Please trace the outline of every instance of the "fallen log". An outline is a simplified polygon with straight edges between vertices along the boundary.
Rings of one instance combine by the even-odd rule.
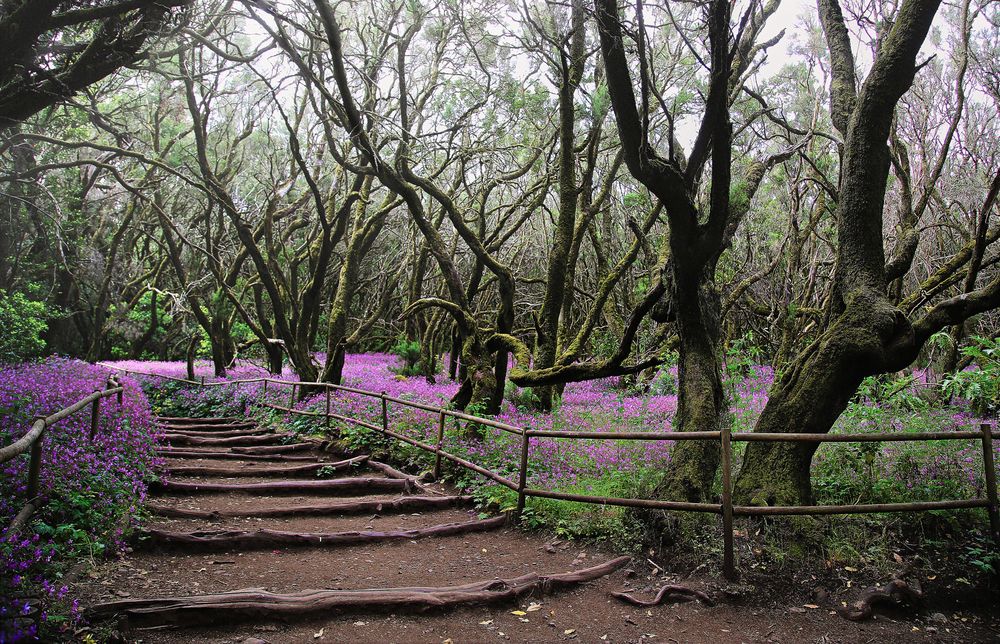
[[[267,518],[297,516],[372,514],[400,513],[432,509],[441,509],[459,506],[470,506],[475,502],[472,496],[407,496],[383,501],[378,500],[348,501],[309,505],[221,510],[198,510],[151,504],[146,505],[150,511],[161,516],[177,518],[188,518],[213,519],[243,517]]]
[[[706,593],[680,585],[666,585],[659,589],[655,596],[652,600],[644,600],[637,598],[625,591],[610,592],[611,596],[636,606],[643,607],[652,607],[673,600],[677,597],[685,599],[698,599],[708,606],[714,606],[715,602]]]
[[[202,451],[166,448],[157,449],[157,455],[166,458],[185,458],[231,460],[252,461],[287,462],[317,461],[318,456],[292,456],[277,454],[243,454],[230,452]]]
[[[363,465],[369,459],[368,455],[337,462],[325,463],[314,463],[282,467],[250,467],[241,469],[233,468],[198,466],[182,466],[170,467],[166,469],[166,474],[176,476],[210,476],[233,477],[270,476],[304,476],[315,475],[322,470],[333,472],[341,471]]]
[[[251,531],[233,530],[203,530],[191,532],[176,532],[153,529],[143,532],[150,545],[177,547],[187,549],[265,549],[294,546],[323,546],[332,547],[448,536],[486,531],[502,528],[507,521],[506,515],[487,519],[436,525],[428,527],[394,531],[351,531],[320,533],[310,533],[263,529]]]
[[[230,451],[234,453],[243,454],[276,454],[315,449],[317,447],[311,443],[296,443],[295,444],[268,446],[238,447],[233,447]]]
[[[221,438],[196,437],[179,434],[163,434],[161,439],[172,444],[200,446],[258,446],[276,442],[291,435],[288,434],[247,435]]]
[[[412,483],[404,480],[377,478],[345,478],[341,479],[306,481],[281,481],[254,483],[217,483],[183,482],[164,480],[151,485],[150,490],[155,492],[178,493],[202,493],[225,492],[288,494],[305,493],[335,493],[353,494],[357,493],[408,492],[412,489]]]
[[[242,621],[253,619],[282,619],[308,617],[320,614],[331,616],[354,611],[375,612],[425,611],[515,601],[524,596],[548,593],[561,588],[594,580],[609,574],[627,564],[631,557],[624,556],[589,568],[552,575],[528,574],[508,580],[491,579],[458,586],[372,589],[358,590],[310,590],[287,594],[253,590],[194,596],[122,600],[95,605],[87,611],[87,617],[98,618],[118,614],[124,617],[132,628],[168,625],[190,625]]]

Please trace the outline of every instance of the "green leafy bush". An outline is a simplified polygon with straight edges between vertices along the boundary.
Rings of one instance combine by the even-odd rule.
[[[409,341],[404,337],[400,337],[392,349],[392,353],[400,357],[403,362],[403,366],[393,369],[394,372],[400,375],[409,377],[421,374],[420,353],[420,343],[416,341]]]
[[[962,355],[972,359],[976,368],[955,372],[945,377],[942,382],[942,390],[949,396],[967,400],[975,412],[982,415],[987,415],[1000,409],[1000,339],[974,336],[971,344],[961,349]]]
[[[10,293],[0,290],[0,328],[4,329],[0,337],[0,363],[15,363],[40,356],[44,352],[45,342],[41,335],[47,330],[46,318],[49,311],[44,303],[30,300],[23,293]]]

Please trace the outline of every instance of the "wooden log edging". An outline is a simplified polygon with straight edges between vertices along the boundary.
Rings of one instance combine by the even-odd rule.
[[[240,548],[241,550],[296,546],[342,547],[351,545],[422,539],[430,537],[440,537],[488,531],[502,528],[507,522],[507,516],[500,516],[487,519],[441,524],[424,528],[390,531],[377,531],[373,530],[315,533],[262,529],[252,531],[236,530],[202,530],[190,532],[180,532],[152,529],[143,532],[148,544],[153,546],[205,550]]]
[[[401,513],[422,510],[469,506],[474,505],[474,498],[470,496],[406,496],[383,501],[379,500],[346,501],[329,503],[230,510],[198,510],[153,504],[147,504],[148,509],[155,514],[166,517],[181,518],[215,519],[244,517],[265,518],[299,516],[373,514]]]
[[[286,494],[307,493],[375,493],[391,491],[407,493],[414,489],[411,481],[385,478],[345,478],[341,479],[305,481],[280,481],[256,483],[219,483],[185,482],[163,480],[150,486],[150,490],[159,493],[202,493],[225,492]]]
[[[515,601],[524,596],[550,593],[556,590],[601,578],[621,568],[631,561],[631,557],[623,556],[592,567],[558,574],[542,575],[531,573],[516,578],[486,580],[458,586],[393,588],[354,590],[308,590],[296,593],[282,594],[251,590],[194,596],[120,600],[95,605],[86,612],[89,618],[98,618],[122,615],[133,628],[169,625],[188,626],[209,623],[230,623],[255,619],[278,619],[305,618],[322,614],[330,616],[356,611],[371,612],[421,612],[475,605],[484,605]]]
[[[182,424],[153,422],[154,426],[166,430],[197,431],[204,431],[213,432],[244,429],[252,429],[260,426],[255,422],[247,422],[220,424],[205,424],[183,423]]]
[[[259,428],[252,428],[233,430],[207,431],[185,430],[187,429],[173,428],[169,429],[164,435],[196,437],[197,438],[229,438],[239,436],[257,436],[267,434],[275,434],[271,429],[257,427]]]
[[[217,438],[193,436],[189,436],[182,434],[169,433],[161,435],[161,439],[173,445],[208,446],[259,446],[277,442],[285,438],[291,438],[291,435],[270,433],[262,435],[244,435],[229,437]]]
[[[321,470],[327,470],[331,472],[338,472],[362,466],[370,459],[367,455],[336,462],[323,463],[321,462],[281,467],[269,467],[233,468],[202,466],[182,466],[168,467],[165,471],[168,476],[210,476],[233,477],[276,476],[307,476],[319,474]]]
[[[183,423],[222,424],[246,421],[244,418],[236,417],[180,417],[158,416],[156,420],[167,423]]]
[[[199,459],[235,460],[248,461],[287,462],[298,462],[317,461],[319,457],[304,455],[294,456],[278,454],[243,454],[230,452],[202,451],[191,449],[160,448],[156,452],[159,457],[171,459],[186,459],[190,458]]]
[[[296,443],[292,444],[268,446],[236,446],[231,448],[231,452],[239,454],[279,454],[316,449],[318,447],[311,443]]]

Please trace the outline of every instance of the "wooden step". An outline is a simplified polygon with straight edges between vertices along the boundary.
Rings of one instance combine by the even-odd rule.
[[[362,456],[341,461],[326,463],[314,463],[289,466],[233,468],[202,466],[180,466],[168,467],[165,471],[168,477],[175,476],[183,476],[204,477],[208,476],[229,477],[274,476],[315,476],[322,470],[333,472],[342,471],[362,466],[369,460],[369,456]]]
[[[220,492],[271,494],[320,493],[335,494],[376,494],[390,491],[409,492],[414,489],[413,483],[407,480],[383,478],[346,478],[340,479],[309,481],[299,481],[291,480],[257,483],[243,483],[239,484],[194,482],[182,482],[167,480],[161,481],[150,486],[150,490],[159,493],[197,493]]]
[[[506,515],[487,519],[456,523],[441,524],[424,528],[389,531],[377,531],[371,530],[317,533],[262,529],[252,531],[236,530],[202,530],[190,532],[179,532],[151,529],[144,532],[143,536],[152,546],[168,546],[187,549],[227,549],[238,548],[242,550],[297,546],[310,546],[339,547],[367,543],[374,543],[457,535],[499,529],[507,523]]]
[[[554,590],[573,586],[600,578],[622,568],[632,560],[625,555],[588,568],[561,573],[544,575],[532,573],[509,579],[489,579],[456,586],[392,588],[353,590],[308,590],[287,594],[273,593],[257,589],[240,590],[215,594],[143,599],[128,599],[98,604],[87,611],[86,616],[92,619],[117,615],[125,616],[130,627],[183,626],[240,622],[250,620],[275,620],[308,619],[320,615],[329,616],[348,612],[369,614],[375,612],[423,612],[428,610],[514,602],[528,596],[536,597]]]
[[[153,504],[147,505],[152,513],[165,517],[216,520],[222,518],[236,518],[240,517],[269,518],[303,516],[408,513],[417,511],[445,509],[455,507],[473,506],[474,500],[472,496],[404,496],[389,500],[363,500],[330,502],[304,505],[260,507],[246,507],[235,510],[198,510]]]

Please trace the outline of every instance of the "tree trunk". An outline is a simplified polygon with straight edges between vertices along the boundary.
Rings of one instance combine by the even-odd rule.
[[[730,419],[722,380],[719,335],[720,295],[713,281],[714,267],[703,269],[700,276],[687,275],[681,262],[674,261],[674,299],[679,339],[678,386],[678,405],[673,428],[679,431],[719,431]],[[657,489],[659,497],[699,502],[713,498],[712,489],[720,458],[719,444],[715,441],[678,441],[671,451],[671,466]]]
[[[865,377],[902,368],[913,356],[889,355],[889,347],[897,338],[906,336],[909,323],[882,295],[872,297],[857,296],[818,341],[816,346],[803,352],[774,387],[754,431],[767,432],[828,433]],[[748,446],[734,491],[737,502],[756,505],[804,504],[811,503],[810,464],[819,443],[753,442]]]

